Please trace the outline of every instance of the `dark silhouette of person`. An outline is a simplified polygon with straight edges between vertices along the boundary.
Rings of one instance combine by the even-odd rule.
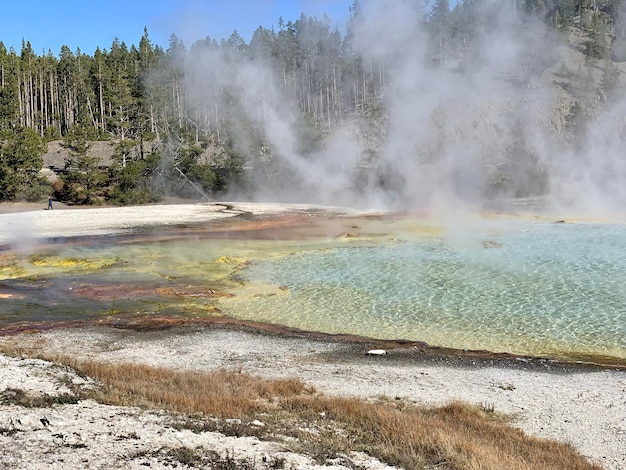
[[[48,210],[53,210],[53,201],[52,197],[49,197],[48,204]]]

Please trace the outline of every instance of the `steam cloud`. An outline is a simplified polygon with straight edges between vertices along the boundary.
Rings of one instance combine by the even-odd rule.
[[[464,55],[452,54],[435,67],[429,54],[429,38],[419,19],[424,13],[413,1],[362,1],[363,15],[352,23],[352,45],[365,63],[378,64],[384,69],[385,83],[381,98],[384,105],[384,125],[374,144],[363,137],[368,125],[358,118],[347,120],[326,137],[322,149],[312,153],[302,153],[299,137],[302,117],[299,108],[267,65],[226,54],[218,48],[195,44],[185,62],[187,101],[208,120],[225,112],[215,104],[225,92],[233,97],[251,125],[233,120],[230,131],[236,136],[238,148],[246,157],[251,173],[258,175],[254,197],[258,200],[409,209],[418,208],[484,207],[521,197],[542,194],[544,203],[552,209],[611,215],[626,214],[626,161],[624,154],[626,131],[626,104],[623,98],[610,103],[598,92],[602,67],[585,63],[583,54],[544,25],[526,20],[522,28],[517,17],[505,8],[480,40],[481,47]],[[586,114],[584,140],[571,129],[575,99],[568,89],[568,70],[579,76],[589,73],[589,84],[576,87],[595,96],[585,96],[587,102],[595,103]],[[250,128],[258,129],[273,156],[289,169],[279,184],[267,185],[260,173],[273,171]],[[503,174],[519,189],[515,191],[493,191]],[[376,147],[375,171],[363,164],[372,147]]]

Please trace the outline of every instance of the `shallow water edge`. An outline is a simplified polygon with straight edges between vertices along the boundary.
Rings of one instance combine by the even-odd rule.
[[[159,332],[162,336],[174,336],[183,332],[205,328],[231,330],[271,337],[279,337],[333,343],[346,346],[335,359],[345,361],[351,358],[356,361],[369,360],[392,362],[398,364],[436,364],[449,366],[470,368],[491,367],[504,367],[517,369],[540,370],[553,373],[561,373],[605,370],[626,371],[626,362],[610,357],[592,356],[575,360],[569,359],[518,355],[507,353],[497,353],[485,350],[468,350],[433,346],[421,341],[395,340],[387,340],[347,334],[332,334],[316,331],[306,331],[280,325],[257,322],[226,317],[194,318],[179,316],[143,316],[145,317],[124,318],[88,319],[60,322],[49,322],[16,324],[0,329],[0,336],[12,336],[29,335],[57,329],[109,328],[138,334]],[[386,354],[373,356],[368,355],[369,350],[384,350]]]
[[[297,250],[317,254],[345,248],[367,248],[401,244],[408,238],[439,239],[444,234],[456,236],[460,233],[427,217],[416,218],[401,214],[358,216],[325,214],[322,209],[267,215],[256,215],[247,212],[236,219],[223,219],[205,223],[136,229],[123,235],[98,237],[50,238],[43,240],[42,246],[76,250],[63,256],[31,254],[28,262],[39,270],[36,275],[15,273],[12,279],[0,281],[0,295],[6,295],[2,302],[17,294],[27,297],[36,292],[44,299],[46,312],[57,312],[71,288],[74,302],[106,303],[108,309],[90,316],[68,315],[61,319],[55,314],[45,319],[32,318],[25,320],[19,312],[2,322],[2,334],[95,324],[138,329],[166,328],[170,325],[192,324],[227,325],[289,335],[293,334],[328,340],[372,345],[371,349],[430,351],[437,355],[495,359],[506,357],[520,363],[535,356],[537,361],[622,367],[626,362],[623,358],[597,354],[578,353],[564,357],[550,354],[526,355],[488,352],[481,347],[464,349],[435,346],[419,341],[395,339],[398,335],[380,339],[357,334],[352,335],[323,328],[269,321],[261,317],[232,315],[232,308],[243,300],[269,311],[282,291],[290,295],[291,286],[273,286],[273,291],[255,292],[246,300],[241,292],[242,285],[251,283],[246,277],[250,262],[288,258]],[[136,264],[134,259],[145,255],[140,247],[152,243],[170,247],[195,246],[204,240],[216,247],[214,253],[207,254],[192,250],[189,255],[178,251],[175,256],[148,257],[145,266]],[[477,235],[471,226],[472,221],[457,221],[469,235],[452,241],[479,243],[481,255],[502,252],[497,230]],[[119,252],[114,256],[75,256],[97,245],[128,247],[129,252]],[[131,267],[129,278],[137,284],[122,288],[116,268],[127,270]],[[233,243],[237,244],[240,256],[223,251]],[[32,308],[32,301],[24,299],[21,312]],[[1,254],[9,270],[13,268],[7,256],[9,249]],[[146,311],[135,310],[139,303],[145,304],[147,298],[149,304]],[[428,340],[428,334],[416,338]]]

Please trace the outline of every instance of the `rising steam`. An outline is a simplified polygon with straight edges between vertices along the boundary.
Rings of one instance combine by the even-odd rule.
[[[455,207],[461,204],[479,208],[500,207],[508,201],[540,197],[545,208],[624,214],[626,203],[626,161],[624,151],[626,105],[623,99],[609,98],[601,92],[602,62],[587,63],[575,38],[559,35],[538,21],[523,20],[503,7],[485,31],[476,31],[472,48],[440,48],[440,54],[434,62],[431,39],[423,20],[425,12],[411,1],[362,1],[363,13],[350,22],[351,47],[373,71],[385,77],[379,98],[382,111],[375,118],[347,117],[327,134],[319,148],[303,150],[301,140],[304,119],[292,95],[285,92],[285,85],[265,62],[228,54],[209,43],[193,45],[185,64],[187,100],[200,120],[222,119],[234,105],[245,119],[232,119],[228,124],[255,184],[254,194],[240,195],[266,201],[303,202],[402,209]],[[591,104],[582,109],[576,104],[581,100]],[[224,95],[231,98],[229,106],[224,106]],[[280,178],[271,178],[273,171],[280,172]]]

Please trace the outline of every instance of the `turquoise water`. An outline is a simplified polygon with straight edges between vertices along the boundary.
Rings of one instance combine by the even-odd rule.
[[[390,244],[339,246],[329,250],[298,252],[290,256],[255,263],[245,271],[248,281],[288,286],[288,295],[277,298],[260,296],[238,307],[236,316],[331,333],[348,333],[380,338],[418,340],[434,345],[465,349],[477,349],[555,357],[584,357],[588,355],[605,355],[626,359],[626,224],[566,224],[520,221],[492,221],[482,229],[433,238],[409,237]]]
[[[176,315],[199,316],[222,314],[243,319],[280,324],[306,330],[360,335],[384,339],[408,339],[438,346],[550,357],[588,358],[606,355],[626,363],[626,223],[554,223],[505,218],[435,226],[404,218],[383,218],[332,224],[323,228],[324,235],[305,240],[290,239],[290,232],[283,233],[285,240],[213,239],[178,232],[132,239],[110,237],[40,247],[35,254],[0,253],[0,328],[23,322],[53,322],[128,315]],[[231,293],[232,297],[212,296],[212,290]],[[336,236],[351,231],[351,236]]]

